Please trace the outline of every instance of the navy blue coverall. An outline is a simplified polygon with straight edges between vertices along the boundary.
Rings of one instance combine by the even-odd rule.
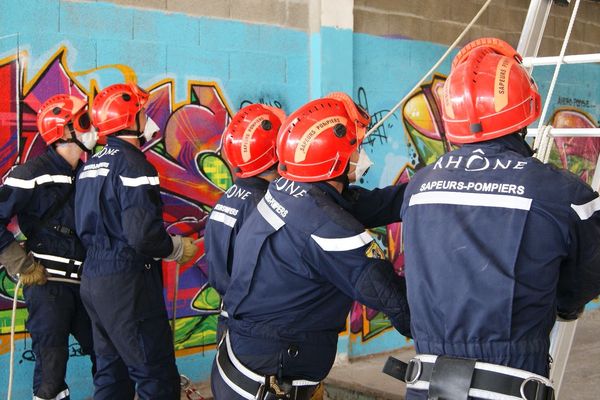
[[[387,314],[396,328],[403,334],[409,335],[409,313],[405,295],[404,281],[395,274],[391,265],[385,260],[369,257],[371,247],[376,245],[361,223],[349,213],[354,205],[327,183],[301,183],[279,178],[271,183],[267,192],[241,229],[236,240],[231,282],[224,299],[225,308],[229,314],[229,335],[233,352],[243,365],[259,375],[279,375],[284,379],[300,379],[318,382],[328,374],[336,354],[338,334],[345,328],[346,321],[353,299]],[[373,196],[372,208],[361,215],[379,225],[390,210],[389,199],[400,200],[404,187],[392,188],[377,193],[389,195],[387,204],[379,196],[379,204]],[[218,362],[214,362],[211,378],[213,393],[217,399],[242,399],[224,380]],[[370,198],[371,192],[357,190],[353,197]]]
[[[179,376],[175,361],[172,336],[164,303],[160,259],[169,256],[173,249],[173,243],[164,226],[158,176],[156,171],[137,147],[114,136],[109,136],[107,146],[91,158],[82,169],[77,178],[76,215],[77,232],[88,252],[81,287],[82,299],[90,315],[94,334],[94,346],[98,362],[98,370],[94,378],[95,390],[94,399],[133,399],[135,390],[141,399],[179,399]]]
[[[237,178],[235,183],[223,194],[213,209],[205,228],[204,240],[205,246],[205,254],[208,264],[208,276],[209,284],[223,297],[229,285],[233,260],[233,251],[236,237],[245,220],[254,209],[267,190],[269,182],[259,177]],[[219,317],[217,331],[217,338],[220,339],[226,327],[227,318],[225,309]]]
[[[47,270],[49,278],[45,285],[30,285],[23,290],[29,315],[26,326],[31,335],[35,362],[33,392],[36,399],[70,399],[69,390],[64,378],[69,355],[68,346],[69,334],[73,335],[80,344],[82,353],[90,355],[94,364],[92,337],[90,321],[80,297],[79,275],[81,263],[85,256],[85,250],[75,234],[74,203],[75,172],[70,164],[50,146],[45,153],[13,169],[0,189],[0,252],[14,242],[14,236],[6,229],[13,215],[17,216],[20,229],[27,237],[26,248]]]
[[[464,357],[520,369],[548,377],[549,370],[549,335],[557,314],[575,317],[585,304],[600,293],[600,200],[597,193],[571,173],[540,162],[533,158],[519,135],[515,134],[488,141],[466,145],[443,156],[414,175],[407,187],[402,212],[407,287],[412,319],[411,326],[417,353]],[[408,398],[426,398],[426,394],[410,391]]]

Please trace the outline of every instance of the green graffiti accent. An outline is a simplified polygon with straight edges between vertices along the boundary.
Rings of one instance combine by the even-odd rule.
[[[11,321],[12,309],[7,310],[0,310],[0,334],[9,334],[10,332]],[[15,319],[15,332],[23,332],[26,330],[25,323],[27,319],[28,315],[26,308],[20,308],[16,310]]]
[[[188,348],[199,347],[210,345],[216,343],[217,315],[209,315],[207,316],[199,316],[180,318],[176,319],[175,341],[174,345],[176,350],[180,350]]]
[[[0,271],[0,295],[8,298],[13,300],[14,294],[14,290],[16,286],[16,283],[12,281],[7,272],[3,267]],[[18,295],[18,301],[24,301],[24,299],[22,291],[22,287],[20,287]]]
[[[389,329],[392,327],[391,323],[387,317],[383,313],[379,312],[374,318],[369,321],[369,333],[363,337],[363,341],[366,341]]]
[[[217,291],[213,288],[209,286],[205,286],[196,296],[192,302],[192,308],[199,311],[204,311],[219,310],[221,301],[221,299]]]
[[[584,172],[589,171],[595,171],[596,164],[583,157],[576,155],[567,155],[567,169],[571,172],[580,177]],[[564,168],[564,167],[555,143],[552,148],[548,162],[560,168]],[[588,179],[587,183],[591,185],[594,173],[588,173]]]
[[[228,189],[233,183],[232,176],[230,171],[223,159],[213,153],[202,153],[198,160],[198,165],[202,173],[216,186],[224,191]]]
[[[165,146],[164,142],[161,141],[156,143],[151,147],[153,151],[164,157],[167,157],[172,160],[173,159],[168,153]]]
[[[417,130],[411,125],[405,121],[405,127],[415,146],[420,161],[427,165],[436,161],[439,157],[445,153],[443,142],[439,140],[428,138]]]

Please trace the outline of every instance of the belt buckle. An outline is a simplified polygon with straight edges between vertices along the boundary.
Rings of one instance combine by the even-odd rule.
[[[537,377],[529,377],[525,379],[524,379],[520,386],[520,391],[521,399],[524,400],[537,400],[537,394],[539,393],[540,387],[546,387],[546,383],[544,381]],[[533,399],[529,399],[526,397],[525,390],[526,387],[529,382],[535,382],[536,384],[535,398]]]
[[[412,384],[416,383],[419,379],[422,372],[422,361],[418,358],[411,358],[413,359],[409,360],[405,375],[405,378],[406,384]],[[409,379],[412,375],[413,370],[415,366],[416,364],[417,370],[417,371],[414,377],[414,378]]]

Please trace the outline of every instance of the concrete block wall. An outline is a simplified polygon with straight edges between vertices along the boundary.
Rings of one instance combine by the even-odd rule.
[[[481,8],[486,0],[463,0],[459,2],[450,0],[355,0],[355,31],[375,35],[394,37],[402,37],[448,45],[452,43]],[[464,40],[466,42],[478,37],[487,36],[500,37],[516,47],[521,33],[530,2],[525,0],[497,0],[492,2],[488,8]],[[568,49],[566,54],[600,53],[600,4],[591,0],[583,0],[580,6]],[[560,50],[574,3],[567,7],[553,5],[546,27],[539,55],[544,56],[558,55]]]
[[[229,19],[257,23],[262,23],[306,30],[308,26],[308,1],[304,0],[148,0],[105,0],[116,4],[139,7],[152,8],[164,11],[184,13],[190,15]]]

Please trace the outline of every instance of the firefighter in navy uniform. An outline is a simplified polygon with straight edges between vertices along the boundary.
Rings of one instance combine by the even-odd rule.
[[[416,173],[408,185],[402,210],[407,288],[412,315],[412,331],[418,358],[408,364],[408,399],[443,398],[453,399],[494,398],[553,399],[553,392],[547,379],[549,372],[549,335],[557,316],[567,319],[577,319],[585,304],[600,293],[600,200],[597,193],[572,173],[539,162],[524,139],[527,126],[538,118],[540,113],[540,96],[534,81],[520,63],[521,58],[508,43],[487,37],[471,43],[458,53],[444,87],[443,115],[447,136],[451,142],[462,145]]]
[[[65,378],[67,363],[69,357],[68,342],[71,333],[80,344],[82,353],[91,356],[93,373],[95,361],[93,354],[92,332],[89,318],[81,301],[79,291],[80,276],[85,250],[75,234],[74,193],[75,174],[81,165],[80,158],[83,153],[91,151],[96,143],[96,135],[91,126],[86,102],[76,97],[67,95],[56,95],[46,101],[38,112],[37,125],[41,136],[48,145],[47,151],[38,157],[18,166],[9,174],[0,190],[0,261],[12,276],[19,274],[24,287],[23,291],[29,316],[26,325],[32,339],[32,348],[35,355],[35,366],[33,384],[34,399],[70,399],[70,393]],[[24,251],[6,228],[14,214],[27,239]]]
[[[211,385],[216,399],[308,399],[318,384],[330,371],[336,354],[338,334],[345,328],[347,316],[354,298],[372,308],[385,312],[399,332],[409,335],[409,314],[403,278],[398,277],[388,261],[367,256],[375,244],[363,225],[350,214],[351,205],[341,194],[349,180],[356,180],[364,168],[364,152],[358,152],[369,118],[344,94],[333,94],[328,97],[310,102],[289,116],[280,131],[277,141],[280,178],[271,183],[264,197],[242,227],[236,240],[231,280],[223,303],[229,315],[229,329],[219,346],[211,377]]]
[[[144,113],[149,94],[134,84],[116,84],[106,88],[95,97],[92,108],[92,121],[98,130],[99,137],[107,137],[107,145],[86,163],[77,177],[76,212],[76,224],[77,232],[87,251],[85,269],[82,278],[81,291],[82,299],[91,318],[98,366],[94,379],[95,390],[94,399],[133,399],[136,391],[140,399],[180,399],[180,380],[175,361],[172,335],[169,325],[163,297],[161,258],[185,263],[195,255],[197,249],[190,238],[170,235],[165,231],[157,171],[146,159],[140,148],[159,129]]]
[[[278,177],[277,168],[276,140],[279,129],[285,118],[284,112],[276,108],[260,104],[253,104],[242,108],[234,117],[223,134],[222,141],[223,151],[236,176],[235,182],[220,199],[211,213],[205,229],[204,239],[206,256],[208,263],[209,283],[223,297],[229,285],[235,239],[241,226],[263,196],[270,182]],[[219,317],[217,338],[221,338],[226,326],[227,313],[224,309]]]

